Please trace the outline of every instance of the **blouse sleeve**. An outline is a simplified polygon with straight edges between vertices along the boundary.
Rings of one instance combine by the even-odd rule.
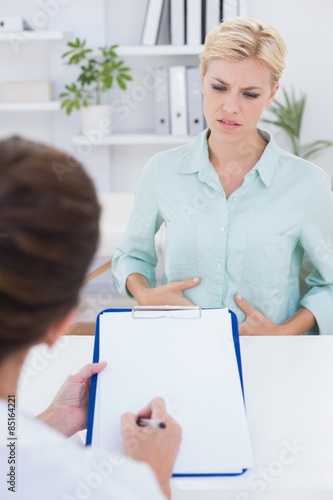
[[[112,267],[116,285],[120,293],[131,296],[126,287],[126,281],[128,276],[133,273],[139,273],[147,278],[150,287],[156,287],[156,278],[155,269],[157,262],[157,255],[155,245],[155,235],[163,222],[159,211],[155,178],[156,174],[155,163],[155,158],[152,158],[146,165],[141,173],[135,194],[134,206],[123,238],[117,249],[113,258]]]
[[[308,276],[305,281],[309,288],[310,288],[301,301],[301,306],[310,310],[316,319],[320,334],[333,334],[333,198],[330,184],[331,180],[327,174],[322,173],[313,189],[312,194],[308,202],[304,215],[301,232],[301,243],[308,257],[315,269]]]

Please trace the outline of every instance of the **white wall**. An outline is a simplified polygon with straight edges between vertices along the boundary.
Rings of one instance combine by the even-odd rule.
[[[306,93],[308,99],[302,140],[333,139],[331,90],[333,86],[333,30],[331,24],[333,16],[333,2],[329,0],[248,0],[248,14],[277,27],[285,39],[288,46],[287,66],[282,81],[282,86],[289,88],[293,85],[296,90]],[[48,22],[45,28],[64,30],[69,33],[69,38],[76,36],[86,37],[94,47],[104,42],[132,45],[139,43],[145,8],[147,0],[16,0],[0,0],[0,15],[23,15],[31,22],[37,19],[36,15],[44,12]],[[72,145],[71,136],[79,132],[78,114],[68,117],[63,112],[49,113],[2,113],[0,115],[0,138],[15,132],[32,138],[54,143],[77,156],[85,163],[99,190],[129,191],[133,190],[140,170],[148,157],[156,151],[156,146],[95,148],[85,156]],[[65,41],[44,44],[26,43],[16,50],[8,44],[0,43],[0,58],[1,64],[0,81],[51,79],[54,83],[55,99],[65,83],[71,81],[76,71],[61,64],[60,55],[65,49]],[[142,101],[136,103],[126,120],[115,117],[116,130],[123,131],[140,128],[144,131],[152,131],[153,104],[153,91],[149,90]],[[132,58],[127,61],[135,67],[136,80],[128,87],[130,96],[143,84],[144,78],[154,65],[173,61],[168,58],[161,60]],[[333,148],[317,158],[316,162],[333,176]],[[109,93],[110,101],[121,96],[118,90]],[[180,58],[176,61],[184,65],[188,60]],[[196,64],[196,56],[190,63]]]
[[[321,139],[333,140],[333,125],[332,121],[333,109],[333,101],[331,97],[333,85],[333,29],[332,25],[333,11],[333,0],[280,0],[276,1],[258,0],[248,0],[248,15],[259,19],[263,22],[274,25],[282,35],[288,46],[287,65],[280,84],[287,89],[293,87],[298,91],[307,94],[307,100],[302,137],[303,142]],[[313,160],[324,169],[333,177],[333,148],[331,148]],[[277,100],[282,95],[277,94]]]

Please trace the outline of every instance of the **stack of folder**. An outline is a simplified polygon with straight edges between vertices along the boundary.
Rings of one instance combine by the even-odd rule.
[[[163,41],[162,43],[170,43],[173,45],[199,45],[204,43],[206,34],[222,22],[222,20],[241,15],[244,15],[242,6],[244,0],[148,0],[147,5],[142,33],[141,43],[144,45],[154,45],[162,42],[159,39],[162,24],[168,23],[169,36],[167,42]]]
[[[162,67],[156,68],[155,109],[155,134],[167,135],[184,136],[188,135],[195,136],[199,134],[206,126],[203,113],[200,71],[198,67],[179,66]]]

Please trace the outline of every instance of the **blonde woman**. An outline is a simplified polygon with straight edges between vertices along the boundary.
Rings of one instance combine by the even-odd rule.
[[[228,307],[237,314],[240,325],[240,333],[248,335],[287,335],[302,334],[316,327],[322,335],[333,333],[333,261],[329,245],[333,240],[333,204],[329,177],[318,167],[280,149],[270,135],[257,127],[263,111],[274,100],[285,64],[286,45],[276,29],[251,18],[236,18],[224,22],[207,35],[203,52],[200,56],[204,110],[208,128],[191,143],[156,155],[148,163],[142,172],[136,195],[136,203],[125,235],[114,258],[113,271],[120,292],[131,295],[142,305],[157,305],[170,304],[185,305],[196,304],[202,307]],[[154,235],[163,222],[166,228],[164,277],[162,286],[156,287],[155,272],[156,260]],[[300,299],[299,276],[304,251],[316,269],[307,277],[308,292]]]

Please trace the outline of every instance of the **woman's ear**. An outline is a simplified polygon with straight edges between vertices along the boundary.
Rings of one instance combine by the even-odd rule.
[[[266,107],[270,106],[279,88],[280,84],[278,82],[273,88],[266,104]]]
[[[71,309],[65,317],[49,329],[44,338],[44,342],[49,346],[47,347],[52,347],[61,335],[66,334],[70,326],[74,321],[77,312],[76,308]]]

